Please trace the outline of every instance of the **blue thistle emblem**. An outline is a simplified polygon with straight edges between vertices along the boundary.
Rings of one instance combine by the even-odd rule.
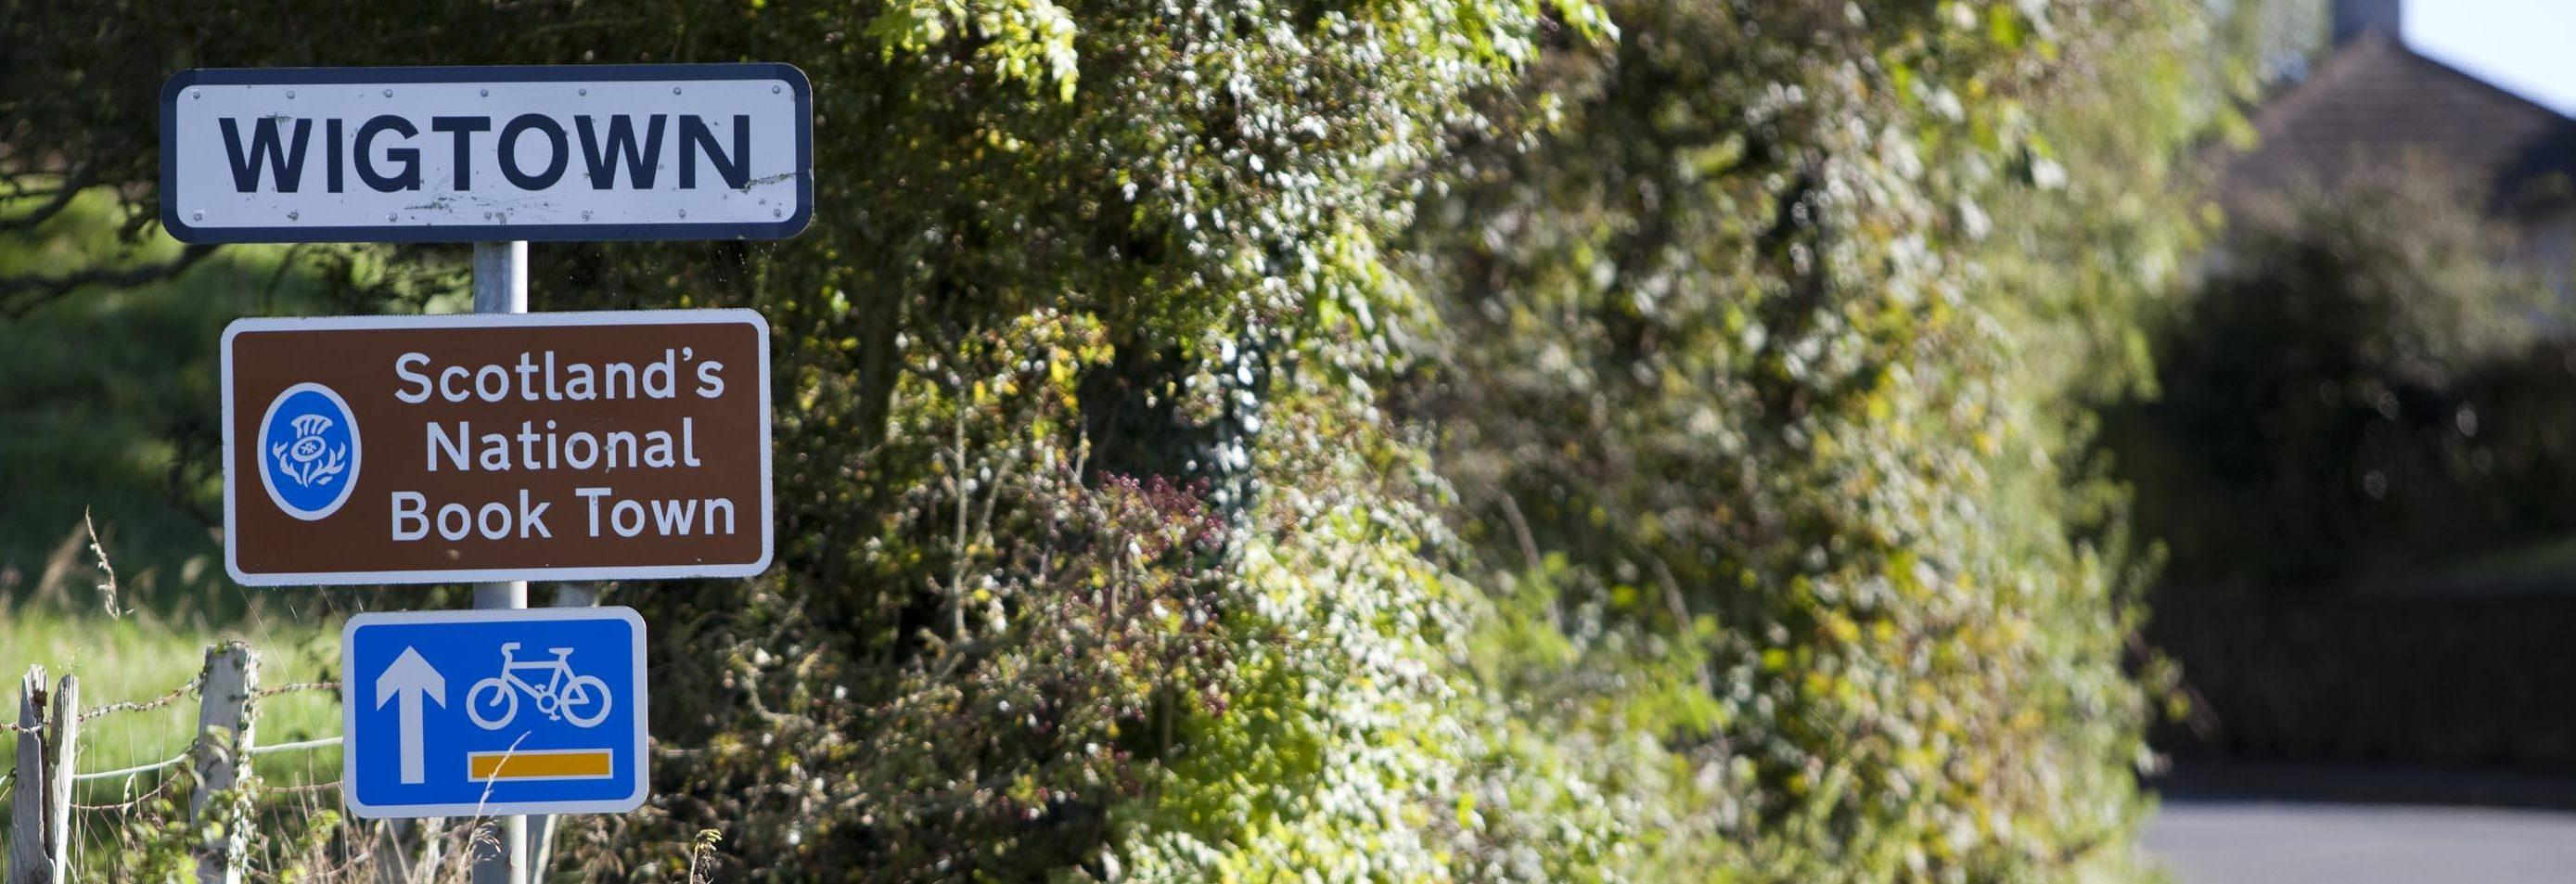
[[[303,383],[288,388],[272,402],[259,428],[261,480],[272,500],[286,513],[300,520],[319,520],[336,511],[348,498],[359,472],[361,445],[353,413],[337,393],[319,384]]]

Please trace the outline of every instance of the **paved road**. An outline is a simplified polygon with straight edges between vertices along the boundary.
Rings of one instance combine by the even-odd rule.
[[[2179,884],[2329,884],[2376,884],[2384,882],[2484,882],[2491,884],[2576,881],[2576,812],[2421,806],[2204,800],[2168,797],[2144,837],[2149,850],[2166,862]]]

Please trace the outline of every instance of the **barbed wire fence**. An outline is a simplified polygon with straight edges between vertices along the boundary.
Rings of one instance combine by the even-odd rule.
[[[185,683],[147,699],[81,706],[79,680],[74,674],[49,681],[42,665],[33,667],[21,678],[17,720],[0,722],[0,735],[15,736],[16,748],[7,770],[0,770],[0,799],[8,808],[6,882],[61,882],[73,877],[82,843],[74,826],[85,817],[118,825],[163,808],[160,802],[179,791],[187,792],[186,825],[171,830],[187,833],[189,860],[198,881],[213,884],[242,881],[256,797],[227,792],[249,783],[257,793],[290,795],[337,792],[339,779],[271,787],[251,776],[254,760],[338,747],[343,735],[259,744],[253,737],[258,702],[297,693],[340,694],[339,682],[311,681],[264,687],[256,685],[257,657],[245,643],[227,642],[209,647],[204,668]],[[186,748],[167,758],[111,769],[80,771],[83,726],[111,716],[149,713],[168,708],[194,695],[198,700],[196,727]],[[111,801],[80,801],[84,791],[94,798],[101,783],[122,783]],[[367,861],[376,846],[369,843],[341,864],[343,873]],[[403,863],[401,877],[381,876],[384,881],[411,880],[412,863]],[[436,866],[436,850],[422,850],[426,865]]]
[[[345,701],[340,681],[310,681],[263,687],[257,684],[258,656],[243,642],[211,645],[201,672],[175,688],[147,699],[83,706],[76,674],[49,681],[44,666],[32,666],[21,680],[16,721],[0,720],[0,736],[15,737],[13,758],[0,758],[0,806],[7,807],[7,866],[0,884],[55,884],[108,869],[122,870],[134,857],[118,856],[82,864],[81,824],[117,826],[120,839],[133,842],[136,832],[176,833],[198,882],[224,884],[267,877],[269,871],[252,869],[251,841],[259,826],[276,826],[275,806],[261,807],[262,798],[312,795],[311,818],[339,809],[340,778],[275,786],[252,774],[255,761],[344,746],[345,734],[263,744],[255,739],[258,704],[290,694],[323,693]],[[490,840],[486,819],[378,820],[304,836],[338,846],[306,868],[306,880],[366,880],[391,884],[415,884],[463,877],[465,859],[478,840]],[[185,748],[166,758],[109,769],[80,771],[83,726],[113,716],[163,711],[193,696],[199,701],[193,734]],[[546,824],[529,827],[531,868],[547,868],[556,820],[544,817]],[[117,783],[112,800],[96,800],[103,783]],[[694,752],[654,745],[657,758]]]

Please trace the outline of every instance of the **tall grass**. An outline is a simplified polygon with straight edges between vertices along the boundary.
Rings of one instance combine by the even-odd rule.
[[[15,676],[34,664],[46,667],[49,680],[68,674],[79,676],[82,707],[150,701],[182,688],[200,672],[208,646],[235,638],[248,642],[259,656],[259,683],[265,686],[337,680],[337,623],[276,621],[246,623],[221,630],[169,625],[142,613],[112,618],[101,611],[67,611],[29,604],[0,617],[0,676]],[[198,713],[198,698],[191,693],[156,709],[108,714],[83,723],[75,760],[83,772],[137,766],[172,757],[189,747]],[[340,704],[329,691],[302,691],[258,699],[254,721],[256,743],[274,744],[339,734]],[[327,781],[336,777],[341,762],[336,747],[259,756],[257,772],[275,784]],[[125,784],[95,780],[83,785],[81,801],[112,801]],[[15,735],[0,735],[0,757],[14,758]],[[157,775],[143,775],[133,785],[149,789]],[[15,691],[14,678],[0,679],[0,690]]]

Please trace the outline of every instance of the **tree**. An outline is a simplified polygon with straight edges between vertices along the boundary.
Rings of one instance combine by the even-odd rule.
[[[2562,522],[2553,503],[2513,503],[2529,489],[2559,489],[2566,481],[2548,465],[2555,403],[2555,350],[2533,354],[2534,330],[2556,310],[2543,286],[2505,261],[2507,237],[2480,213],[2486,201],[2455,173],[2424,157],[2397,157],[2360,165],[2339,179],[2245,198],[2208,275],[2184,312],[2158,329],[2160,399],[2120,411],[2114,446],[2142,489],[2141,517],[2174,547],[2174,577],[2193,585],[2255,591],[2316,591],[2362,575],[2391,575],[2459,559],[2540,534]],[[2526,360],[2543,372],[2519,371]]]

